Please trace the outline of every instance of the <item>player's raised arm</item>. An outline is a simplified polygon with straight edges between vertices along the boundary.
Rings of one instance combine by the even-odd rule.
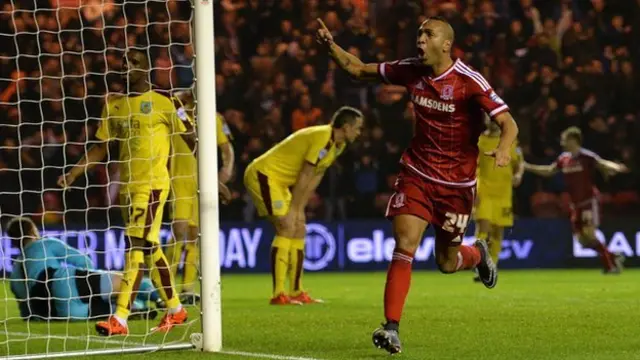
[[[557,163],[553,163],[549,165],[535,165],[524,162],[524,169],[537,175],[545,177],[550,177],[556,174],[558,171]]]
[[[598,157],[596,165],[599,171],[606,175],[614,175],[628,172],[629,170],[626,165],[607,160]]]
[[[378,74],[378,64],[365,64],[357,57],[349,53],[334,42],[333,36],[322,20],[318,18],[317,20],[320,26],[316,34],[317,41],[321,44],[327,46],[330,55],[338,65],[341,68],[351,75],[354,79],[372,81],[379,80],[380,76]]]

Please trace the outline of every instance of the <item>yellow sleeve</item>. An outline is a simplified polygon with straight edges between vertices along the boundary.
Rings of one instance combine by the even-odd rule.
[[[108,141],[115,137],[116,134],[114,134],[110,131],[109,122],[110,116],[113,116],[112,100],[108,97],[107,97],[104,104],[101,115],[101,120],[98,128],[95,135],[97,139],[104,141]]]
[[[305,154],[305,161],[315,166],[321,160],[328,154],[327,145],[328,141],[325,137],[323,133],[319,132],[310,135],[308,141],[308,147]]]
[[[217,145],[220,146],[229,142],[231,135],[230,130],[225,122],[223,117],[221,114],[217,114],[216,117],[216,127]]]
[[[171,134],[182,133],[187,132],[187,127],[192,127],[191,121],[188,116],[184,107],[176,108],[171,100],[161,95],[157,95],[162,98],[161,105],[161,109],[168,123],[167,124],[171,130]]]

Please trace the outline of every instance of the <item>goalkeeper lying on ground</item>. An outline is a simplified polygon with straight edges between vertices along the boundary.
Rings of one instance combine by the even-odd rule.
[[[41,238],[36,226],[30,218],[16,217],[7,225],[7,234],[13,246],[21,249],[21,256],[13,262],[13,271],[10,278],[11,290],[17,299],[21,317],[26,319],[77,320],[105,317],[111,314],[116,305],[111,303],[111,296],[119,290],[122,277],[120,273],[94,270],[94,265],[88,256],[55,238]],[[160,297],[148,277],[144,277],[137,297],[133,304],[134,311],[148,310],[148,301],[157,302]],[[155,317],[157,311],[145,312],[151,317]]]

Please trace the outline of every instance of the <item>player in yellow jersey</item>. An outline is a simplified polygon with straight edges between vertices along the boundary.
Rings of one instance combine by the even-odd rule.
[[[172,228],[173,236],[167,247],[166,254],[175,278],[180,259],[184,251],[184,268],[180,299],[183,304],[193,304],[198,301],[199,296],[193,292],[198,272],[199,250],[197,243],[199,228],[199,218],[197,186],[197,161],[191,150],[179,134],[172,139],[173,151],[170,162],[171,185],[173,198],[172,202]],[[217,144],[220,149],[223,164],[219,174],[219,182],[226,183],[232,178],[234,167],[234,151],[230,141],[231,134],[221,114],[217,114]],[[175,108],[185,110],[190,119],[194,119],[194,105],[193,90],[175,92],[173,99]]]
[[[159,326],[152,330],[166,331],[187,320],[187,313],[180,303],[168,262],[160,246],[159,235],[164,207],[170,187],[170,179],[167,164],[169,157],[171,135],[177,133],[183,134],[187,144],[195,145],[195,133],[187,130],[191,127],[185,112],[176,111],[170,99],[154,91],[148,80],[150,64],[146,54],[138,50],[129,50],[123,60],[127,72],[128,94],[107,97],[102,114],[103,119],[95,136],[102,142],[92,146],[81,160],[67,173],[58,179],[60,187],[67,187],[92,166],[98,163],[108,155],[109,143],[115,140],[119,145],[119,167],[121,179],[120,199],[127,243],[122,283],[118,296],[115,314],[95,325],[99,334],[107,336],[128,334],[127,320],[132,300],[137,292],[143,273],[142,263],[146,264],[153,281],[168,309]]]
[[[306,229],[305,208],[309,198],[319,184],[326,170],[344,150],[347,144],[354,141],[360,134],[363,123],[363,115],[359,110],[349,107],[342,107],[334,114],[330,124],[305,128],[295,132],[252,162],[247,168],[244,175],[244,183],[257,209],[259,216],[268,218],[275,228],[275,237],[272,243],[271,258],[273,285],[273,296],[270,303],[275,305],[316,303],[321,301],[312,299],[302,288],[302,278]],[[290,290],[286,293],[285,284],[289,274]]]
[[[498,257],[501,250],[504,227],[513,226],[512,195],[512,188],[519,186],[524,170],[524,164],[521,152],[516,143],[511,146],[511,162],[509,166],[501,167],[495,167],[495,162],[493,158],[484,154],[495,149],[500,139],[500,128],[495,122],[489,121],[485,132],[480,136],[478,144],[480,152],[477,171],[478,177],[477,193],[475,209],[476,231],[476,238],[487,240],[493,263],[498,264]],[[480,281],[477,275],[473,281]]]

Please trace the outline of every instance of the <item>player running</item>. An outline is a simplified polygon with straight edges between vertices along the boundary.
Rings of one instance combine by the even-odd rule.
[[[580,129],[576,127],[570,127],[561,134],[561,144],[564,150],[551,165],[534,165],[525,163],[525,170],[541,176],[549,177],[561,171],[564,177],[565,185],[571,201],[571,219],[573,232],[583,246],[595,250],[600,256],[604,266],[603,273],[608,274],[616,274],[621,272],[624,259],[622,255],[615,255],[609,252],[605,245],[596,238],[595,231],[599,224],[600,213],[598,197],[599,193],[594,183],[594,175],[596,169],[607,175],[612,175],[627,172],[628,168],[623,164],[619,164],[603,159],[598,155],[582,147],[582,134]]]
[[[197,176],[197,160],[192,151],[179,134],[172,138],[173,152],[170,162],[171,187],[173,196],[172,227],[173,235],[166,250],[166,255],[171,265],[172,272],[175,279],[179,262],[184,251],[185,257],[180,299],[183,304],[194,304],[199,300],[199,296],[193,292],[198,273],[199,251],[197,240],[199,231],[199,212]],[[217,113],[217,144],[221,152],[223,165],[218,177],[221,183],[227,183],[231,178],[234,168],[234,151],[230,141],[231,133],[222,116]],[[194,110],[195,106],[193,90],[176,92],[173,97],[175,107],[186,112],[190,119],[194,119]]]
[[[521,152],[514,141],[511,150],[511,161],[508,166],[495,168],[493,158],[484,154],[496,148],[500,140],[500,128],[496,123],[489,121],[487,125],[488,129],[479,137],[478,147],[480,151],[477,174],[478,179],[476,200],[474,217],[476,222],[476,239],[488,239],[489,251],[493,262],[497,265],[502,246],[504,227],[513,227],[512,194],[512,188],[520,185],[524,169],[524,164]],[[480,277],[476,275],[474,281],[481,282]]]
[[[172,134],[178,133],[183,134],[188,145],[195,146],[195,133],[187,130],[192,127],[185,112],[177,112],[170,99],[153,90],[148,80],[150,64],[146,54],[138,50],[128,50],[123,60],[128,82],[128,95],[108,96],[102,114],[102,121],[96,133],[97,139],[101,141],[91,147],[85,155],[69,172],[58,179],[58,183],[62,188],[71,185],[80,175],[107,156],[110,142],[117,141],[119,145],[119,167],[121,178],[120,198],[127,242],[121,291],[118,295],[116,313],[105,321],[98,322],[95,327],[99,334],[107,336],[128,334],[127,320],[132,299],[138,290],[143,271],[142,264],[146,264],[152,280],[168,309],[156,330],[165,332],[187,320],[187,312],[182,306],[177,295],[168,262],[160,246],[159,234],[162,222],[163,211],[170,187],[170,179],[167,167],[169,157]]]
[[[305,208],[310,197],[320,183],[324,173],[344,150],[348,143],[355,141],[360,134],[363,123],[363,115],[359,110],[346,106],[337,110],[329,124],[304,128],[295,132],[249,164],[244,175],[244,183],[255,204],[259,216],[268,218],[275,228],[275,237],[272,243],[271,258],[273,289],[272,305],[303,304],[322,302],[310,297],[303,288],[302,281],[306,228]],[[288,274],[290,287],[288,294],[284,288]]]
[[[67,320],[83,320],[111,316],[113,306],[111,302],[112,294],[120,291],[122,273],[95,270],[91,258],[56,238],[42,238],[34,222],[30,218],[16,217],[7,224],[7,235],[14,247],[20,249],[21,255],[13,261],[13,269],[10,279],[10,287],[17,301],[22,319]],[[138,294],[133,304],[134,310],[143,317],[154,318],[158,311],[149,309],[148,301],[157,302],[159,295],[147,277],[143,277]]]
[[[393,230],[396,244],[387,276],[384,299],[386,323],[372,334],[374,345],[391,353],[401,352],[401,344],[398,332],[402,312],[410,286],[413,257],[428,224],[434,224],[436,233],[436,263],[442,273],[453,273],[460,270],[477,268],[480,278],[487,288],[495,287],[497,280],[497,269],[492,260],[485,240],[478,240],[472,247],[461,244],[473,207],[475,192],[478,151],[478,138],[484,129],[484,110],[501,128],[502,132],[497,148],[485,154],[494,157],[497,166],[504,167],[511,163],[511,148],[517,136],[518,128],[506,105],[481,75],[460,61],[450,58],[455,33],[445,18],[433,17],[423,21],[418,30],[417,57],[388,63],[366,64],[334,43],[333,37],[321,20],[317,36],[319,42],[326,45],[331,56],[338,65],[356,79],[380,81],[405,86],[410,95],[416,117],[415,134],[401,160],[402,168],[395,185],[395,191],[387,206],[387,217],[393,220]]]

